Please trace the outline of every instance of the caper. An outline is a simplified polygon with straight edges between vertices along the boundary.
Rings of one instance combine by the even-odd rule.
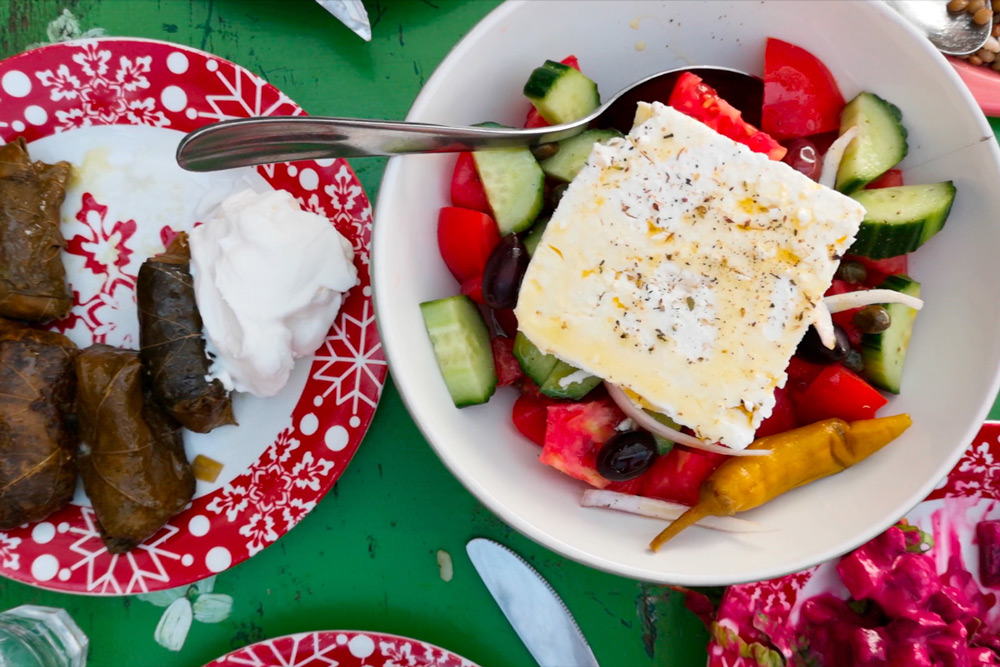
[[[859,262],[849,261],[841,264],[836,271],[836,277],[850,284],[861,284],[867,279],[867,271],[865,266]]]
[[[889,328],[891,324],[891,317],[886,308],[880,305],[870,305],[863,308],[854,314],[852,321],[857,328],[864,333],[875,334],[883,332]]]
[[[806,361],[817,364],[827,365],[843,361],[851,349],[849,336],[843,328],[838,325],[834,324],[835,340],[834,348],[828,348],[822,341],[815,327],[811,326],[799,344],[796,354]]]
[[[842,363],[844,367],[853,372],[860,373],[864,370],[864,364],[862,356],[858,351],[851,349]]]
[[[547,159],[552,157],[558,153],[560,148],[558,142],[552,142],[535,145],[531,147],[530,150],[534,157],[539,161]]]
[[[658,449],[653,435],[645,431],[634,430],[617,433],[604,442],[597,454],[596,466],[598,473],[606,479],[613,481],[622,481],[633,479],[648,470],[658,456]]]

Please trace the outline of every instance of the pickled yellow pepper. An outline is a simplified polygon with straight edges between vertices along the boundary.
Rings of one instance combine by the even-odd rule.
[[[908,414],[849,422],[838,419],[830,419],[756,440],[748,448],[770,450],[768,455],[749,457],[733,457],[727,460],[702,483],[697,504],[688,510],[652,540],[650,548],[654,551],[687,527],[707,516],[728,516],[757,507],[788,491],[813,481],[839,472],[866,458],[902,434],[913,423]]]

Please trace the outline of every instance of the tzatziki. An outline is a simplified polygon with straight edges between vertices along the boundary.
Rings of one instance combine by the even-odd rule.
[[[208,378],[217,378],[229,389],[264,397],[276,395],[286,384],[296,359],[313,353],[322,343],[334,321],[347,291],[358,283],[351,245],[324,216],[303,210],[291,194],[282,190],[259,193],[244,189],[223,201],[212,218],[190,231],[191,265],[197,301],[204,324],[208,353],[214,357]]]

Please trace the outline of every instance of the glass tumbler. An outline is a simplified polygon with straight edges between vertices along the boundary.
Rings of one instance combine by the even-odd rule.
[[[85,667],[88,648],[88,639],[64,609],[31,605],[23,605],[0,613],[0,667]]]

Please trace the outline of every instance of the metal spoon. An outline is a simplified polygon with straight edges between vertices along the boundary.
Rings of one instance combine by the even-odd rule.
[[[579,133],[592,124],[627,131],[631,128],[637,102],[667,101],[678,76],[687,71],[695,73],[738,109],[743,109],[745,121],[759,126],[764,84],[760,79],[736,70],[718,67],[690,67],[665,71],[645,78],[624,89],[585,118],[570,123],[542,128],[518,129],[479,127],[452,127],[434,124],[307,116],[285,117],[259,117],[218,122],[191,132],[181,140],[176,157],[180,166],[190,171],[207,171],[288,161],[343,157],[386,156],[414,153],[434,153],[530,146],[560,140]]]
[[[966,55],[978,51],[985,43],[991,34],[992,22],[982,26],[973,22],[971,16],[965,11],[952,13],[948,11],[946,2],[934,0],[885,0],[886,4],[898,13],[919,31],[923,33],[939,51],[947,55]]]

